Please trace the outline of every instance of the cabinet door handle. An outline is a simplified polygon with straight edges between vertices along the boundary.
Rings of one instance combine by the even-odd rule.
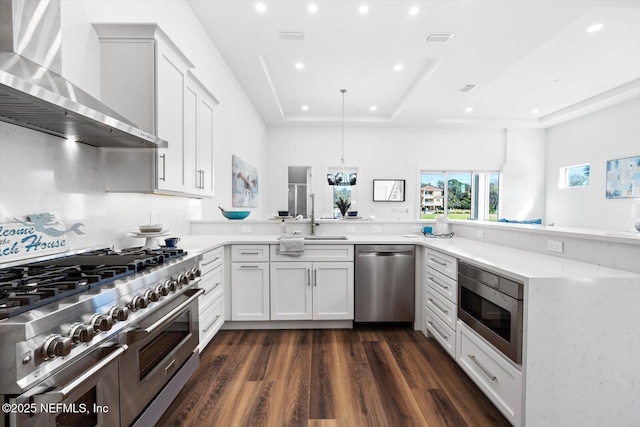
[[[314,269],[314,275],[313,280],[314,286],[318,287],[317,286],[317,269]]]
[[[239,267],[242,269],[256,269],[260,267],[257,265],[240,265]]]
[[[445,314],[448,314],[448,310],[447,310],[437,303],[436,302],[433,298],[427,298],[433,305]]]
[[[448,340],[448,336],[442,333],[436,326],[432,321],[428,320],[427,322],[443,339]]]
[[[216,316],[213,321],[209,326],[202,330],[203,333],[206,333],[217,321],[221,316],[222,315],[216,315]]]
[[[432,282],[444,289],[449,289],[449,286],[447,286],[441,283],[432,276],[429,276],[428,279]]]
[[[201,189],[205,189],[205,170],[203,170],[201,171],[202,175],[202,184]]]
[[[158,178],[161,180],[166,182],[166,154],[163,154],[159,156],[162,160],[162,177]]]
[[[311,270],[309,269],[307,269],[307,286],[311,286]]]
[[[447,265],[447,263],[446,262],[442,262],[437,259],[433,257],[430,257],[429,259],[434,262],[442,266],[446,267]]]
[[[497,377],[493,375],[485,368],[479,363],[474,355],[468,354],[467,356],[487,375],[492,381],[496,381]]]
[[[212,260],[202,264],[203,268],[205,266],[207,266],[214,262],[218,261],[221,257],[217,256]]]
[[[240,255],[260,255],[260,252],[240,252]]]

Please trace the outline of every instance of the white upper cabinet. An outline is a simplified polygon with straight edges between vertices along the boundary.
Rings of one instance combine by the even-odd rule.
[[[214,107],[218,104],[217,100],[195,76],[189,71],[187,75],[187,81],[185,97],[184,131],[184,181],[187,192],[199,195],[203,197],[212,197],[214,193],[213,147],[214,125]]]
[[[122,149],[108,149],[106,156],[108,174],[107,179],[107,191],[124,192],[148,192],[202,197],[213,196],[213,107],[219,102],[188,70],[194,66],[156,24],[105,24],[95,23],[94,27],[100,40],[101,52],[101,85],[102,101],[142,129],[168,141],[168,147],[154,150]]]

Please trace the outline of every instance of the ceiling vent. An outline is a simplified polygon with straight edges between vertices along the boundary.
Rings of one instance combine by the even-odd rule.
[[[477,88],[479,86],[476,84],[469,84],[464,86],[457,92],[463,93],[467,93],[471,92]]]
[[[299,31],[284,31],[280,32],[280,38],[284,40],[303,40],[304,38],[304,33]]]
[[[452,38],[454,33],[430,33],[426,36],[425,41],[426,43],[437,42],[447,42]]]

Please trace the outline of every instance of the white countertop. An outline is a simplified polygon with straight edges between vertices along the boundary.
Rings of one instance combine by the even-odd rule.
[[[419,235],[408,237],[400,235],[347,235],[348,240],[326,240],[306,241],[304,245],[331,244],[413,244],[442,251],[464,261],[474,263],[496,272],[519,280],[553,278],[623,278],[640,278],[640,274],[561,258],[457,237],[449,239],[437,238],[429,238]],[[234,235],[195,235],[183,237],[178,246],[192,252],[203,252],[223,245],[234,244],[278,244],[279,235],[236,234]]]

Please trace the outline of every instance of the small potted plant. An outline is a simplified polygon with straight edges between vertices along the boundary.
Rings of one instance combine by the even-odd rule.
[[[338,208],[340,211],[342,215],[342,217],[346,217],[347,213],[348,210],[351,205],[351,202],[341,197],[338,197],[335,202],[334,206]]]

